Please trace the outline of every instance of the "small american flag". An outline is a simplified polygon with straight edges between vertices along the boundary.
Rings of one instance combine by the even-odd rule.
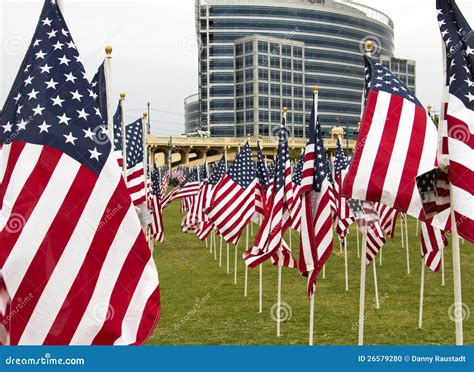
[[[256,186],[256,213],[262,216],[265,214],[267,197],[267,193],[269,189],[270,185],[270,180],[269,171],[266,165],[260,143],[259,142],[257,149],[257,159],[256,168],[257,172],[258,182]]]
[[[161,204],[160,191],[160,178],[158,169],[153,169],[151,176],[151,188],[150,211],[152,218],[152,235],[154,239],[162,243],[164,240],[164,228],[162,212]]]
[[[427,223],[421,221],[420,224],[421,236],[420,234],[421,246],[421,253],[425,263],[432,271],[437,272],[439,271],[441,265],[442,251],[448,245],[448,241],[446,237],[446,232]]]
[[[126,178],[127,184],[133,203],[138,206],[146,202],[146,189],[144,163],[143,134],[143,119],[139,119],[126,126]]]
[[[394,209],[378,203],[375,206],[377,212],[380,217],[380,224],[384,233],[388,235],[392,240],[395,233],[396,223],[398,218],[399,212]]]
[[[247,142],[238,155],[232,165],[216,187],[210,206],[207,212],[210,219],[219,233],[227,243],[234,244],[238,243],[241,233],[252,217],[255,212],[255,187],[257,182],[256,173],[249,144]]]
[[[377,212],[374,206],[371,202],[362,201],[354,199],[347,200],[349,206],[359,228],[363,232],[367,232],[369,227],[381,219]]]
[[[107,74],[107,69],[105,61],[99,66],[97,73],[94,76],[91,82],[90,89],[89,93],[91,97],[95,99],[101,115],[101,117],[104,123],[108,123],[108,114],[107,93],[107,89],[106,87],[107,83],[106,72]]]
[[[294,168],[292,181],[293,187],[293,202],[291,206],[291,227],[295,230],[299,230],[301,223],[301,215],[302,197],[301,188],[302,174],[304,162],[304,155],[303,158],[298,162]]]
[[[447,179],[447,175],[439,169],[435,169],[416,178],[418,188],[421,198],[424,211],[426,218],[430,218],[443,211],[450,208],[450,196],[449,183]]]

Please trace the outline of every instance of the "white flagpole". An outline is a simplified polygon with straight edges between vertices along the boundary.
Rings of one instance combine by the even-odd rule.
[[[230,272],[230,248],[228,242],[227,245],[227,250],[226,255],[227,263],[226,261],[227,267],[227,274],[231,273]]]
[[[382,266],[383,256],[383,250],[381,247],[379,254],[379,265]]]
[[[405,224],[405,240],[406,250],[407,268],[407,273],[410,274],[410,254],[409,249],[408,230],[408,215],[406,215]]]
[[[323,279],[326,279],[326,265],[323,265],[323,270],[322,268],[323,275]]]
[[[222,255],[223,241],[222,236],[220,236],[220,240],[219,257],[219,267],[222,267]]]
[[[105,70],[106,88],[107,120],[107,125],[109,133],[110,140],[112,145],[114,144],[113,118],[112,107],[112,69],[111,65],[112,53],[112,46],[106,46],[105,49],[106,56],[105,61],[105,66],[104,64]],[[62,4],[60,8],[62,12]]]
[[[259,265],[259,313],[262,313],[263,311],[263,263]]]
[[[454,310],[453,312],[455,320],[456,338],[456,346],[463,346],[463,309],[462,296],[461,273],[460,244],[460,239],[457,230],[457,226],[453,207],[451,209],[452,242],[453,258],[453,270],[454,292]],[[453,206],[453,191],[451,185],[451,206]]]
[[[279,259],[278,266],[278,280],[277,307],[277,337],[281,337],[281,301],[282,281],[282,266],[281,262],[282,260],[281,253],[279,250],[278,257],[279,255],[278,261]]]
[[[357,257],[360,258],[360,249],[359,236],[359,232],[356,228],[356,232],[357,246]]]
[[[236,286],[237,282],[237,278],[238,260],[238,246],[237,243],[234,247],[234,254],[235,252],[234,259],[234,283]]]
[[[205,242],[205,247],[208,248],[208,237],[206,237]]]
[[[404,239],[404,228],[403,224],[404,224],[402,216],[400,216],[400,220],[401,234],[401,243],[402,249],[405,248]]]
[[[120,95],[120,100],[121,120],[122,142],[122,168],[125,179],[126,179],[127,161],[127,155],[126,140],[127,136],[126,135],[125,114],[124,106],[125,104],[125,99],[126,95],[123,91]],[[109,112],[107,116],[110,116]]]
[[[213,243],[213,235],[214,231],[211,231],[210,238],[209,253],[210,254],[212,255]]]
[[[360,290],[359,316],[359,333],[358,342],[359,346],[364,345],[364,331],[365,309],[365,298],[366,276],[366,263],[367,241],[367,232],[363,232],[362,237],[361,267]]]
[[[214,258],[216,262],[217,259],[217,248],[216,235],[215,233],[213,237],[214,249]]]
[[[309,333],[309,346],[313,346],[314,342],[314,312],[315,298],[316,288],[313,288],[313,293],[310,299],[310,314]],[[310,274],[308,278],[308,280],[310,280],[311,274]]]
[[[422,264],[421,273],[420,293],[420,300],[419,317],[419,321],[418,328],[422,330],[423,322],[423,315],[424,297],[425,277],[425,265],[424,260],[422,257],[422,261],[421,266]]]
[[[244,287],[244,297],[247,297],[248,291],[248,266],[244,263],[245,268]],[[249,246],[249,226],[247,226],[246,231],[246,251],[248,250]]]
[[[251,233],[251,237],[255,236],[254,235],[254,229],[253,222],[250,223]]]
[[[441,253],[441,268],[442,274],[441,272],[442,280],[442,286],[445,286],[445,257],[444,248],[442,248]]]
[[[349,286],[348,267],[348,260],[347,243],[347,239],[345,236],[344,239],[342,242],[339,243],[344,245],[344,252],[345,270],[345,289],[347,293],[349,290]]]
[[[378,286],[377,274],[377,270],[376,265],[377,267],[376,260],[374,257],[373,264],[374,283],[375,293],[376,305],[376,309],[380,309],[379,293]]]

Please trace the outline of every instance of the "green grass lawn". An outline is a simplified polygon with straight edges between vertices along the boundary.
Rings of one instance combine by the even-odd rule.
[[[160,322],[148,343],[152,345],[308,345],[309,303],[306,294],[306,279],[300,276],[296,270],[283,268],[282,301],[289,306],[284,308],[291,311],[291,318],[281,325],[282,336],[276,338],[276,323],[272,319],[270,311],[277,298],[277,268],[267,263],[264,267],[263,313],[258,314],[258,268],[249,271],[248,297],[244,297],[244,263],[241,257],[245,246],[245,232],[238,253],[238,285],[233,285],[234,257],[234,246],[230,248],[230,274],[226,273],[226,244],[223,245],[222,269],[203,243],[192,234],[184,234],[179,230],[182,216],[179,212],[179,203],[175,202],[165,210],[165,244],[155,246],[154,254],[159,269],[162,307]],[[418,318],[421,264],[419,238],[415,234],[416,225],[414,219],[409,219],[409,232],[411,273],[407,275],[406,252],[401,247],[399,225],[395,239],[387,242],[384,248],[382,267],[377,258],[377,269],[381,307],[380,311],[374,309],[375,294],[372,265],[367,270],[365,344],[370,345],[451,345],[455,343],[455,326],[448,316],[448,310],[453,302],[452,259],[450,246],[446,252],[446,285],[441,287],[441,273],[426,272],[424,326],[422,330],[418,330]],[[353,227],[349,239],[349,293],[344,289],[344,257],[337,246],[326,267],[326,279],[318,278],[315,307],[315,345],[357,345],[358,322],[360,262],[357,258],[355,231]],[[464,337],[466,345],[474,345],[474,251],[473,246],[466,243],[462,248],[462,268],[463,302],[472,309],[470,316],[464,323]],[[297,234],[293,232],[293,251],[297,259],[299,247]],[[255,225],[254,234],[258,231]]]

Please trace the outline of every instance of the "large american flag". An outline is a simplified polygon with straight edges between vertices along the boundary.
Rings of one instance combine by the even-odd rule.
[[[126,141],[125,139],[126,147],[126,176],[127,186],[129,189],[132,200],[136,206],[144,203],[146,200],[146,189],[144,163],[143,132],[143,119],[139,119],[126,126]]]
[[[330,184],[328,176],[329,170],[326,160],[324,144],[322,137],[321,128],[318,118],[318,92],[314,93],[313,108],[309,125],[309,139],[305,153],[302,177],[301,190],[303,194],[302,207],[302,215],[300,231],[300,250],[299,267],[301,275],[309,276],[307,291],[309,296],[313,295],[315,280],[333,251],[333,238],[332,221],[329,190]]]
[[[423,106],[408,88],[398,78],[382,65],[369,57],[365,56],[366,70],[366,88],[367,96],[358,143],[358,149],[351,164],[343,186],[343,197],[382,203],[418,218],[423,214],[421,199],[415,184],[415,177],[435,168],[437,152],[437,130]]]
[[[11,344],[36,345],[143,344],[152,332],[159,318],[160,300],[157,270],[109,141],[103,135],[105,129],[95,101],[89,94],[90,86],[74,42],[58,7],[54,1],[47,1],[44,5],[34,36],[6,102],[1,119],[0,141],[3,145],[0,166],[0,265],[13,304],[30,297],[28,304],[22,308],[21,315],[11,317]]]
[[[213,223],[215,228],[227,243],[232,244],[237,244],[244,228],[250,221],[255,211],[255,187],[257,182],[256,173],[249,144],[247,142],[237,156],[234,162],[222,179],[217,185],[212,198],[211,203],[207,211],[208,216]]]
[[[253,247],[249,248],[244,255],[246,263],[249,267],[253,268],[261,264],[270,258],[274,256],[274,263],[283,266],[285,265],[284,257],[288,256],[289,247],[284,243],[283,238],[286,231],[290,226],[291,222],[291,218],[290,214],[293,201],[293,191],[291,167],[288,144],[288,133],[286,127],[286,112],[282,117],[282,124],[280,129],[277,161],[276,164],[274,181],[267,207],[261,226],[257,234]],[[290,259],[291,264],[293,268],[296,262]]]
[[[102,118],[104,123],[108,123],[108,108],[107,85],[107,71],[106,62],[104,61],[99,67],[91,82],[90,92],[90,96],[94,98],[96,102],[100,112]]]
[[[474,41],[472,29],[460,11],[454,0],[437,0],[438,21],[442,36],[446,46],[447,98],[447,105],[445,109],[445,116],[446,122],[440,124],[446,124],[444,148],[448,163],[448,175],[451,186],[451,207],[454,213],[458,234],[469,242],[474,243],[474,173],[472,164],[474,143]]]

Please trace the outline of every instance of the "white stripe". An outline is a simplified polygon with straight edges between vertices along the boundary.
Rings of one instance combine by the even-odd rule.
[[[42,344],[63,304],[71,287],[74,282],[87,254],[108,203],[118,184],[121,179],[121,173],[116,164],[115,155],[111,152],[102,172],[85,206],[81,216],[41,296],[20,340],[20,344]],[[60,172],[62,176],[67,175],[67,170]],[[59,198],[56,188],[56,198],[63,200],[65,197]],[[56,182],[55,187],[61,186],[61,182]],[[77,166],[74,161],[70,166]]]
[[[64,155],[60,159],[50,180],[39,200],[22,230],[18,239],[6,261],[3,270],[6,282],[12,298],[17,291],[29,267],[45,237],[72,184],[80,166],[81,165],[69,157]]]
[[[2,209],[0,213],[0,231],[2,231],[9,219],[13,207],[15,203],[30,175],[35,168],[44,146],[30,144],[26,144],[18,158],[12,173],[4,195]]]
[[[462,101],[452,94],[449,94],[448,115],[454,117],[463,122],[467,125],[471,136],[474,135],[474,111],[467,108]],[[469,133],[465,133],[466,137],[468,137]],[[450,132],[453,128],[449,128]]]
[[[0,150],[0,185],[2,184],[5,174],[8,161],[11,147],[11,145],[3,145]]]
[[[146,303],[155,290],[159,285],[158,273],[152,256],[145,268],[144,272],[143,272],[133,295],[122,323],[122,332],[121,337],[114,342],[114,345],[129,345],[135,343],[139,328],[140,322],[142,318]]]
[[[354,180],[352,197],[355,199],[366,200],[368,185],[379,147],[374,144],[380,144],[382,136],[384,131],[390,104],[391,94],[384,92],[379,92],[371,126],[364,145],[360,160],[358,171]]]
[[[399,125],[391,155],[382,192],[381,203],[392,206],[397,196],[398,191],[405,164],[413,128],[416,105],[405,99],[404,101],[400,117]]]
[[[90,345],[105,322],[106,318],[98,309],[108,309],[108,305],[114,288],[125,261],[138,235],[142,233],[134,207],[131,206],[121,223],[120,227],[108,252],[100,272],[94,292],[90,300],[86,310],[71,341],[71,345]]]
[[[461,188],[451,185],[451,190],[452,208],[458,213],[462,215],[467,217],[472,220],[474,219],[474,199],[473,195],[466,191]]]
[[[474,152],[469,145],[463,142],[453,138],[448,138],[450,161],[453,161],[462,165],[468,169],[474,172]]]

